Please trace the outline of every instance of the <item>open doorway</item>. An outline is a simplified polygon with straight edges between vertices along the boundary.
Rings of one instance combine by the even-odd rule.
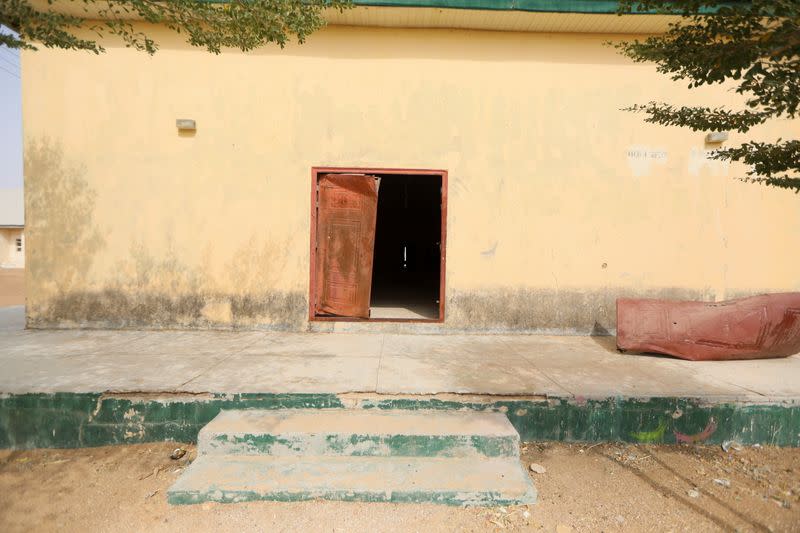
[[[444,285],[447,171],[417,170],[313,168],[312,210],[310,320],[440,321],[444,320]]]
[[[378,198],[371,295],[371,318],[438,319],[440,299],[441,239],[441,176],[399,175],[382,175]]]

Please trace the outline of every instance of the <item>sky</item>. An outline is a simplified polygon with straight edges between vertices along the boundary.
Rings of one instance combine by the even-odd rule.
[[[22,132],[20,70],[19,52],[0,45],[0,188],[21,188],[23,183],[22,172]],[[0,26],[0,31],[7,32],[7,28]]]

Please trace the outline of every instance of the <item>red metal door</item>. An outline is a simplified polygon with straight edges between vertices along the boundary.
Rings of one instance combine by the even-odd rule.
[[[350,174],[325,174],[318,180],[316,293],[315,314],[368,318],[369,314],[377,209],[378,179],[374,176]]]

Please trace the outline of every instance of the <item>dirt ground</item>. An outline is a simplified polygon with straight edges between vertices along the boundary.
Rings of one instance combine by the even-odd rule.
[[[620,444],[578,445],[547,443],[525,444],[522,457],[526,466],[534,462],[547,468],[543,474],[531,473],[539,492],[539,504],[509,508],[455,508],[434,505],[345,503],[333,502],[214,504],[171,506],[166,501],[166,490],[194,456],[194,448],[180,461],[168,459],[175,444],[157,443],[153,444],[69,450],[0,451],[0,531],[281,531],[536,531],[558,532],[579,531],[800,531],[800,449],[747,448],[725,452],[719,447],[636,446]]]
[[[24,269],[0,269],[0,307],[19,305],[23,305],[25,302],[24,279]]]

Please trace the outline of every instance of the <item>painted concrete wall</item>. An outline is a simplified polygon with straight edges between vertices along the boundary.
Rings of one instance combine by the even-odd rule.
[[[0,228],[0,268],[24,268],[25,264],[25,241],[22,228]],[[20,251],[17,243],[17,239],[22,240],[22,250]]]
[[[313,35],[305,45],[213,56],[156,33],[163,47],[153,58],[109,43],[103,56],[46,50],[22,53],[28,252],[28,322],[30,326],[250,327],[307,330],[311,166],[435,168],[449,170],[446,324],[416,327],[434,331],[477,330],[580,332],[614,330],[614,297],[638,295],[716,300],[763,291],[800,290],[800,212],[797,195],[736,181],[744,170],[705,160],[704,134],[647,125],[621,107],[660,98],[677,103],[735,104],[736,95],[719,88],[692,91],[657,74],[652,66],[632,64],[601,43],[614,36],[332,27]],[[784,121],[754,132],[756,138],[775,139],[799,128]],[[178,134],[176,118],[196,119],[196,134]],[[743,138],[732,133],[731,145]]]

